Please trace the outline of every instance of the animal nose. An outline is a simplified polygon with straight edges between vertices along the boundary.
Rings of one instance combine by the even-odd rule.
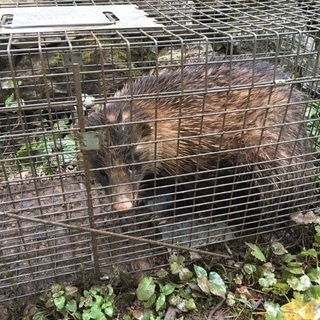
[[[131,201],[127,200],[120,202],[118,202],[113,204],[112,207],[114,211],[122,211],[132,209],[133,205]]]

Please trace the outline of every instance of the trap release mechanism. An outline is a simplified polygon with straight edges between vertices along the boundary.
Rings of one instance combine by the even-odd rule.
[[[38,31],[52,31],[86,29],[102,29],[110,28],[114,29],[125,28],[147,28],[162,27],[162,25],[155,22],[152,18],[148,17],[144,11],[139,9],[133,5],[107,5],[103,6],[63,6],[59,7],[55,6],[45,7],[25,7],[0,9],[0,31],[4,33],[8,33]]]

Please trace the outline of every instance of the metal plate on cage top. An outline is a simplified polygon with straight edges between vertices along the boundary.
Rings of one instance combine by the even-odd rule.
[[[99,29],[106,28],[110,29],[129,28],[147,28],[162,27],[162,25],[155,22],[154,19],[147,17],[145,12],[132,5],[107,5],[103,6],[68,6],[58,7],[54,6],[48,7],[36,7],[10,8],[0,9],[0,32],[7,33],[38,31],[90,29]]]

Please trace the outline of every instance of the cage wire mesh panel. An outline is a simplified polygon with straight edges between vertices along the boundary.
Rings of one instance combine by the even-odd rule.
[[[320,1],[213,1],[127,1],[62,1],[10,1],[1,3],[0,74],[1,221],[0,276],[1,300],[29,295],[46,289],[54,280],[67,278],[79,270],[94,270],[101,274],[110,274],[114,267],[127,270],[146,269],[165,263],[164,254],[176,245],[210,251],[210,245],[264,233],[279,232],[289,226],[289,214],[317,209],[318,123],[320,64]],[[112,12],[107,15],[109,24],[71,25],[67,20],[63,27],[50,24],[51,19],[45,16],[51,5],[60,8],[123,5],[133,5],[150,24],[128,26]],[[15,9],[37,7],[46,9],[40,26],[15,25]]]

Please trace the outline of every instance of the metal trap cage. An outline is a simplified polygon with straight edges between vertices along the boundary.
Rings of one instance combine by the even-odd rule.
[[[21,1],[0,3],[0,150],[0,240],[0,301],[26,296],[45,290],[57,279],[65,279],[80,270],[93,270],[102,275],[111,273],[115,267],[127,270],[148,269],[164,264],[168,249],[191,250],[213,255],[210,246],[223,242],[288,229],[291,214],[317,209],[320,85],[320,3],[316,1],[113,1],[86,0]]]

